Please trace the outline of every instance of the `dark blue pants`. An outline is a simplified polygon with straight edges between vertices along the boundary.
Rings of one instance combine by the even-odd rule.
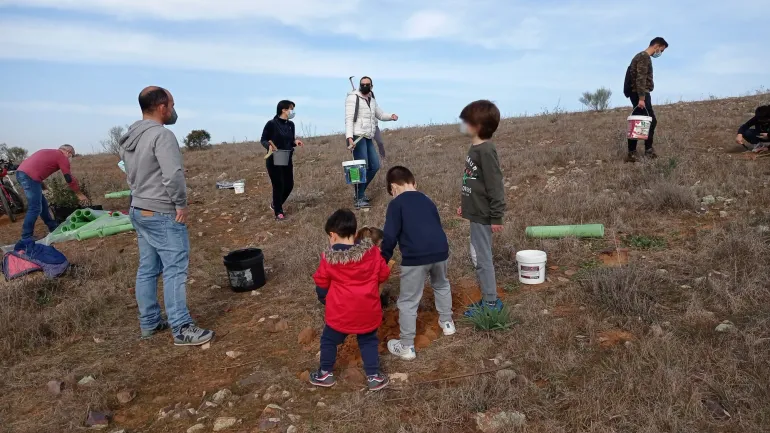
[[[22,225],[22,239],[32,239],[35,224],[38,217],[41,218],[51,232],[57,228],[57,224],[50,214],[49,205],[42,191],[42,183],[34,180],[25,173],[20,171],[16,171],[16,179],[23,189],[27,199],[27,210],[24,221]]]
[[[637,94],[633,94],[630,98],[631,102],[634,107],[632,114],[637,115],[647,115],[652,117],[652,121],[649,133],[648,139],[644,141],[645,149],[646,150],[652,149],[654,142],[654,135],[657,124],[657,119],[653,107],[650,93],[647,93],[645,97],[645,102],[646,110],[638,108],[639,98]],[[637,140],[628,139],[628,152],[636,152],[637,144]]]
[[[760,131],[756,128],[748,128],[743,135],[744,140],[749,143],[753,145],[757,145],[761,142],[770,142],[770,139],[766,139],[760,138]]]
[[[357,199],[362,199],[364,196],[367,188],[373,180],[380,167],[380,162],[376,147],[372,139],[368,138],[362,138],[356,145],[353,151],[353,157],[357,160],[367,160],[366,182],[356,186]],[[358,136],[354,136],[354,140],[358,139]]]
[[[348,334],[341,333],[326,325],[323,330],[320,342],[321,353],[320,360],[320,368],[324,371],[333,371],[336,360],[337,352],[337,346],[343,343]],[[364,334],[358,334],[357,339],[364,366],[364,369],[367,376],[376,375],[379,371],[379,351],[378,353],[379,340],[377,336],[377,330]]]

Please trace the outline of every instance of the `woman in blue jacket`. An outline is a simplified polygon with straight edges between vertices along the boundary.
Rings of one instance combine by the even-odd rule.
[[[288,166],[274,165],[274,155],[269,156],[266,160],[266,167],[271,181],[273,193],[270,207],[274,212],[276,220],[281,221],[286,218],[283,206],[292,191],[294,185],[293,162],[293,147],[304,145],[302,141],[295,137],[295,125],[291,120],[295,115],[294,111],[295,105],[292,101],[283,100],[278,103],[275,117],[266,123],[260,140],[265,149],[272,152],[279,150],[290,150]]]

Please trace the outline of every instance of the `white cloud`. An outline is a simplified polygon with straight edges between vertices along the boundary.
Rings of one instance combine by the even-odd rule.
[[[400,32],[403,38],[408,39],[438,39],[456,35],[460,29],[460,25],[455,18],[442,11],[436,10],[422,10],[414,13],[406,19]]]

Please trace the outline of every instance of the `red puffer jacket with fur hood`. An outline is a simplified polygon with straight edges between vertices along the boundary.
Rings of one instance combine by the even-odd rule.
[[[370,240],[366,239],[351,247],[336,245],[323,253],[319,266],[312,278],[320,289],[328,289],[325,318],[327,325],[339,332],[347,334],[364,334],[374,331],[380,326],[382,319],[382,311],[379,293],[379,284],[385,282],[388,278],[390,271],[378,248],[372,244]]]

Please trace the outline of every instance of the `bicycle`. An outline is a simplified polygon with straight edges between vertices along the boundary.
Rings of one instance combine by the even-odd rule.
[[[9,168],[13,168],[8,160],[0,160],[0,210],[7,215],[12,222],[16,222],[16,215],[23,213],[26,209],[24,202],[21,198],[19,191],[10,176]]]

